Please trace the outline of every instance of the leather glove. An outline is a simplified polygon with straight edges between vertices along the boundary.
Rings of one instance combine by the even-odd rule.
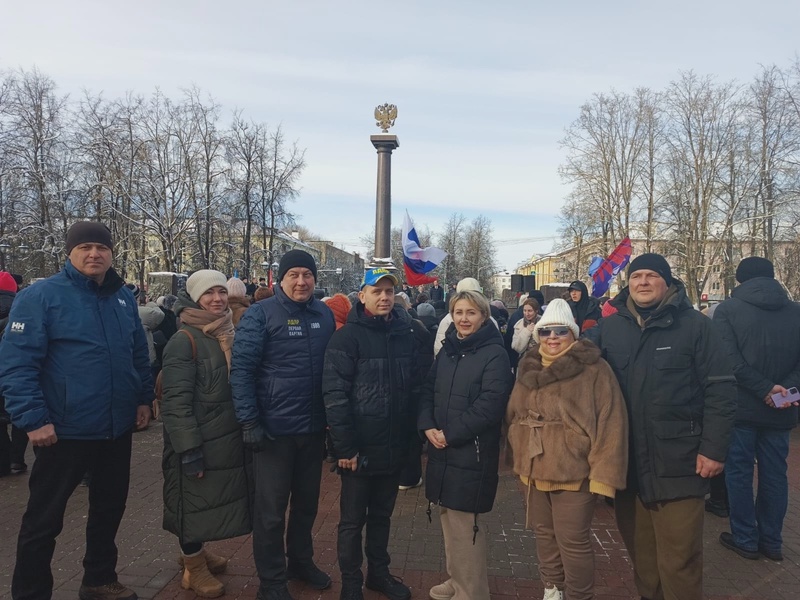
[[[266,447],[266,443],[267,439],[272,439],[258,420],[252,420],[242,424],[242,433],[244,446],[253,452],[257,453],[263,451]]]

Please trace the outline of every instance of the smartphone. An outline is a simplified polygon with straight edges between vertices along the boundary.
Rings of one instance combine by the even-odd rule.
[[[781,393],[773,394],[771,397],[775,406],[780,407],[786,404],[798,401],[800,401],[800,393],[796,387],[788,388],[788,395],[783,397]]]

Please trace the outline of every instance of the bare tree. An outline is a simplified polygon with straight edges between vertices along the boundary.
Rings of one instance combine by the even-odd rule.
[[[452,213],[445,224],[442,231],[437,237],[438,246],[448,254],[440,268],[442,272],[442,282],[446,285],[456,282],[463,277],[463,253],[467,227],[467,221],[462,213]]]
[[[717,201],[721,192],[720,186],[741,109],[736,87],[731,83],[717,84],[709,77],[701,78],[691,73],[684,73],[678,81],[672,83],[665,96],[667,110],[670,115],[668,145],[669,186],[665,195],[665,210],[670,217],[675,251],[680,261],[681,270],[685,275],[687,292],[691,301],[698,304],[703,288],[721,251],[720,245],[712,242],[719,217]]]
[[[71,180],[69,158],[64,138],[64,116],[67,96],[57,96],[55,82],[35,69],[31,71],[19,71],[9,81],[5,90],[4,111],[8,129],[4,141],[4,154],[9,166],[20,177],[19,197],[13,208],[20,238],[31,251],[27,269],[41,272],[59,267],[53,258],[63,236],[66,225],[66,200],[71,187],[64,182]]]
[[[600,217],[603,251],[608,252],[629,234],[631,221],[638,218],[642,200],[651,210],[653,201],[652,182],[649,177],[648,168],[654,169],[659,138],[658,121],[653,95],[649,90],[641,89],[633,96],[614,91],[607,94],[595,94],[589,102],[582,106],[579,118],[571,125],[561,145],[568,151],[567,163],[561,168],[562,178],[576,186],[573,193],[582,195],[582,200],[592,206],[591,212]],[[648,193],[648,181],[651,185]]]
[[[252,254],[251,250],[257,203],[257,168],[260,156],[265,150],[260,143],[264,138],[262,125],[245,121],[240,111],[234,115],[233,123],[226,142],[227,159],[230,165],[229,178],[229,191],[233,198],[234,209],[231,215],[234,229],[241,232],[242,244],[242,264],[244,272],[250,276],[252,272]],[[241,222],[240,228],[235,226]]]
[[[259,154],[256,168],[258,184],[257,211],[260,222],[262,248],[265,250],[270,264],[277,259],[274,247],[275,236],[277,229],[293,221],[293,216],[288,210],[288,205],[299,193],[298,181],[305,167],[305,151],[300,149],[295,142],[290,147],[285,140],[283,129],[280,125],[270,133],[264,129],[262,141],[265,151]]]
[[[492,288],[491,277],[495,269],[496,261],[496,250],[492,235],[492,227],[490,219],[481,215],[474,219],[466,231],[464,242],[462,263],[464,270],[462,276],[470,276],[476,278],[485,291]]]

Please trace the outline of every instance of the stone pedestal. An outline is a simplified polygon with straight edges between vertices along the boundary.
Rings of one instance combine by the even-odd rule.
[[[368,268],[394,268],[391,257],[391,158],[393,150],[399,147],[399,142],[397,136],[388,134],[370,135],[370,140],[376,149],[378,156],[375,234],[375,245],[374,254]]]

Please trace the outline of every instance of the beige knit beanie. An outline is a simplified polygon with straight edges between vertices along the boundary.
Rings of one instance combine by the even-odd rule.
[[[242,280],[236,277],[232,277],[227,280],[227,286],[229,294],[229,297],[245,297],[247,294],[246,287]]]
[[[217,286],[221,286],[227,290],[227,280],[224,274],[215,270],[205,269],[194,272],[186,281],[186,291],[194,302],[198,302],[201,296],[210,289]]]
[[[556,326],[565,326],[570,328],[576,340],[579,338],[580,332],[578,327],[575,321],[569,304],[564,299],[553,299],[547,306],[540,320],[536,323],[533,334],[533,337],[536,343],[540,343],[539,332],[540,328],[550,328]]]

